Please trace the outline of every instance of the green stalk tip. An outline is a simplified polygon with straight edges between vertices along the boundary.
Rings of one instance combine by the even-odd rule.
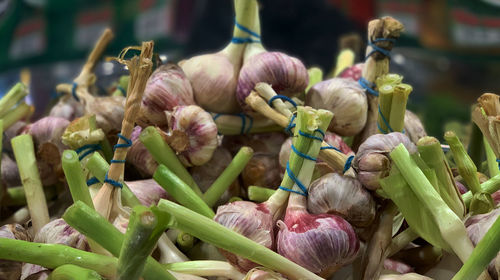
[[[85,203],[90,207],[94,207],[92,199],[90,195],[79,159],[79,157],[75,151],[71,150],[64,150],[62,157],[62,167],[74,202],[79,200]]]

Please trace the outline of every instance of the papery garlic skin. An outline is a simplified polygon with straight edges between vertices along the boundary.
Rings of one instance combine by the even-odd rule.
[[[70,123],[68,120],[62,118],[56,117],[45,117],[31,124],[29,124],[23,129],[23,133],[30,134],[33,138],[35,145],[37,145],[39,150],[44,145],[49,144],[54,145],[59,151],[61,154],[67,147],[62,142],[62,136],[65,130]]]
[[[122,96],[108,96],[104,97],[98,97],[93,99],[85,104],[85,113],[91,115],[96,115],[97,127],[102,129],[106,135],[114,135],[120,131],[122,123],[124,116],[124,110],[125,106],[126,98]]]
[[[279,231],[276,238],[277,252],[283,256],[298,264],[314,273],[318,274],[323,277],[327,277],[343,266],[353,261],[356,257],[359,250],[359,241],[354,230],[350,224],[339,216],[327,214],[321,214],[313,215],[301,210],[288,210],[284,221],[278,221]]]
[[[257,204],[247,201],[237,201],[218,207],[214,220],[218,223],[270,249],[274,249],[274,231],[273,218],[266,206],[263,204]],[[240,271],[245,272],[259,265],[249,260],[223,250],[220,251],[228,260],[234,266]]]
[[[209,161],[218,145],[217,131],[217,127],[211,115],[196,105],[191,105],[187,106],[178,106],[174,108],[173,112],[167,112],[167,117],[169,130],[167,136],[167,142],[177,153],[181,162],[186,166],[195,166],[204,164]]]
[[[417,152],[417,147],[406,135],[397,132],[386,134],[375,134],[366,139],[360,146],[353,160],[353,166],[358,175],[358,179],[364,186],[370,190],[377,190],[380,186],[378,180],[385,177],[389,174],[391,162],[389,158],[389,153],[397,146],[402,143],[411,155]]]
[[[8,187],[13,187],[18,186],[22,184],[17,165],[15,161],[10,156],[5,153],[2,153],[1,166],[1,179],[3,184]]]
[[[423,125],[421,121],[417,115],[407,109],[405,113],[405,123],[404,127],[405,133],[410,139],[412,142],[416,144],[420,138],[427,136],[427,134]]]
[[[12,151],[11,140],[16,136],[17,136],[23,132],[25,127],[29,124],[23,121],[19,121],[15,123],[10,127],[4,131],[3,138],[3,145],[2,149],[5,151]]]
[[[132,141],[132,145],[128,150],[126,158],[126,162],[133,165],[144,177],[152,177],[155,171],[158,166],[158,164],[151,154],[141,141],[140,142],[139,136],[142,130],[141,126],[136,126],[133,130],[130,139]]]
[[[388,258],[387,257],[384,261],[384,269],[391,271],[393,271],[401,274],[410,273],[414,271],[412,267],[400,261]]]
[[[416,273],[406,273],[404,274],[389,274],[381,275],[378,280],[433,280],[433,279],[426,276],[421,275]]]
[[[163,188],[153,179],[144,179],[146,180],[126,181],[126,183],[129,188],[143,205],[148,206],[157,205],[160,199],[171,199]]]
[[[0,238],[5,238],[18,240],[31,241],[31,237],[26,229],[22,226],[18,224],[7,224],[0,227]],[[11,280],[16,280],[20,278],[22,270],[22,263],[13,261],[4,260],[0,260],[0,279]]]
[[[271,270],[267,269],[263,267],[258,267],[254,268],[249,271],[248,272],[243,280],[285,280],[288,278],[285,278],[280,274]]]
[[[275,189],[281,182],[281,167],[279,163],[278,157],[276,155],[260,153],[254,153],[253,157],[250,160],[245,167],[241,174],[243,185],[246,190],[251,185],[265,187]]]
[[[329,80],[323,81],[316,84],[310,89],[306,95],[306,100],[305,104],[314,108],[328,110],[334,113],[334,116],[328,130],[343,136],[352,136],[357,134],[364,128],[367,118],[368,105],[366,95],[364,91],[357,82],[349,78],[334,78]]]
[[[280,132],[273,132],[269,133],[264,133],[244,135],[238,135],[224,136],[222,142],[222,146],[227,149],[234,155],[238,152],[240,147],[245,146],[252,148],[254,150],[254,154],[259,153],[278,155],[280,149],[283,143],[287,138],[287,136]]]
[[[61,97],[56,105],[53,106],[48,116],[64,118],[69,121],[73,120],[84,115],[84,108],[82,104],[71,96],[67,95]]]
[[[168,124],[163,111],[172,111],[174,107],[181,105],[193,105],[195,104],[193,92],[190,82],[180,67],[174,64],[171,63],[164,65],[157,68],[148,79],[142,100],[138,123],[144,126],[151,125],[162,126]]]
[[[217,53],[197,56],[184,61],[179,64],[182,69],[191,83],[196,104],[211,112],[222,113],[236,113],[240,110],[236,98],[235,94],[238,76],[239,68],[241,64],[240,58],[236,61],[232,61],[231,56],[223,50]]]
[[[475,215],[468,218],[464,223],[466,227],[468,235],[474,246],[476,246],[500,215],[500,208],[497,208],[486,214]],[[488,271],[493,278],[494,279],[498,279],[499,276],[496,268],[495,267],[495,263],[499,258],[500,253],[498,253],[494,259],[489,263],[488,267]]]
[[[309,80],[307,70],[303,63],[298,59],[279,52],[266,52],[264,51],[245,59],[245,61],[240,71],[238,81],[236,93],[237,99],[241,107],[246,111],[252,111],[246,103],[245,99],[254,88],[257,83],[262,82],[270,84],[278,94],[293,97],[302,92],[306,89]]]
[[[358,227],[367,227],[374,221],[376,213],[376,204],[370,193],[366,190],[356,178],[345,176],[335,173],[329,173],[312,182],[309,188],[308,202],[307,205],[309,213],[320,214],[326,213],[339,215],[348,221],[352,225]]]
[[[359,63],[347,68],[341,72],[338,76],[340,78],[350,78],[355,81],[357,82],[362,76],[363,66],[364,68],[364,63]]]

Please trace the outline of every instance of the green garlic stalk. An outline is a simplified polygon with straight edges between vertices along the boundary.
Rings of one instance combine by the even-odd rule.
[[[23,83],[19,82],[11,88],[0,100],[0,118],[3,118],[10,109],[22,99],[26,96],[28,95],[28,89]]]
[[[78,156],[76,152],[72,150],[64,150],[62,157],[62,165],[69,188],[74,202],[78,201],[82,201],[90,207],[94,207],[90,193],[87,186]]]
[[[310,88],[311,88],[316,84],[322,81],[323,79],[323,73],[321,69],[317,67],[312,67],[307,70],[309,78],[309,82],[307,87],[305,91],[306,95]],[[338,73],[334,76],[336,76],[340,73]]]
[[[83,268],[72,264],[66,264],[56,268],[50,275],[47,280],[102,280],[101,276],[95,271],[90,269]]]
[[[223,277],[234,280],[241,280],[246,276],[240,272],[236,269],[230,264],[226,262],[222,261],[189,261],[187,262],[173,263],[164,265],[165,268],[172,271],[177,272],[206,277]]]
[[[11,140],[13,150],[18,166],[19,172],[25,192],[28,206],[33,225],[33,229],[35,234],[46,224],[49,222],[49,215],[45,196],[39,174],[36,160],[32,136],[28,134],[17,136]]]
[[[256,186],[249,186],[248,189],[248,196],[249,200],[257,202],[261,202],[265,201],[271,197],[276,191],[272,189]]]
[[[496,156],[493,150],[486,139],[483,139],[484,146],[486,154],[487,160],[488,169],[490,177],[493,177],[500,174],[499,164],[496,160]]]
[[[125,96],[126,98],[128,85],[130,78],[130,76],[128,75],[122,75],[119,80],[117,87],[117,88],[112,94],[112,96]],[[121,88],[118,88],[119,87]]]
[[[456,135],[451,131],[445,132],[444,138],[448,143],[453,154],[453,157],[457,165],[459,173],[465,181],[468,187],[472,191],[473,197],[470,206],[470,212],[477,214],[487,213],[493,209],[494,204],[490,194],[482,190],[477,175],[477,168],[465,150],[462,144]]]
[[[26,197],[23,185],[18,187],[11,187],[7,189],[5,199],[3,202],[5,206],[25,206],[27,202],[26,201]],[[50,201],[50,200],[54,199],[57,195],[57,187],[55,186],[48,186],[44,187],[44,192],[46,199]]]
[[[4,130],[5,130],[12,126],[13,124],[22,119],[28,118],[34,111],[34,107],[29,105],[24,102],[22,102],[22,103],[18,105],[13,109],[9,111],[4,115],[2,117],[4,123],[3,126]]]

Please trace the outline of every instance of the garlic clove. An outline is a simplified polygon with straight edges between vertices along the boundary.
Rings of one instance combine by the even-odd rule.
[[[157,68],[148,79],[142,100],[138,123],[144,126],[150,125],[163,126],[167,124],[164,113],[164,111],[172,111],[174,107],[181,105],[195,105],[193,91],[190,82],[180,67],[172,63],[168,63]]]
[[[339,78],[350,78],[355,81],[357,82],[362,76],[363,66],[364,68],[364,63],[358,63],[348,68],[347,68],[338,75]]]
[[[264,52],[266,51],[247,57],[245,54],[245,61],[240,71],[237,86],[236,95],[239,103],[245,111],[251,110],[244,100],[254,88],[257,83],[262,82],[271,84],[273,88],[278,94],[293,97],[300,93],[304,92],[308,84],[308,75],[307,70],[303,63],[298,59],[279,52]]]
[[[158,166],[158,164],[151,154],[144,145],[139,139],[139,136],[142,130],[141,126],[136,126],[133,130],[130,138],[132,141],[132,145],[129,149],[126,158],[126,162],[132,165],[145,177],[152,177],[155,171]]]
[[[318,274],[323,277],[328,277],[341,267],[353,261],[356,257],[359,250],[359,241],[351,225],[339,216],[327,214],[309,214],[302,210],[288,210],[284,221],[278,221],[279,231],[276,238],[277,248],[278,253],[300,265],[314,273]]]
[[[191,83],[196,104],[211,112],[222,113],[236,113],[240,110],[234,93],[236,89],[239,68],[242,61],[236,61],[224,50],[214,54],[207,54],[193,57],[178,64],[182,69]]]
[[[397,146],[402,143],[411,154],[417,153],[417,147],[406,135],[396,132],[387,134],[375,134],[366,139],[360,146],[353,160],[353,166],[358,174],[358,179],[364,186],[370,190],[377,190],[380,186],[378,180],[385,177],[389,174],[390,164],[390,160],[387,155]]]
[[[168,132],[166,138],[168,143],[177,153],[181,162],[186,166],[198,166],[204,164],[209,161],[218,145],[217,131],[217,127],[210,114],[203,110],[202,108],[195,105],[179,106],[174,108],[173,112],[166,112],[168,124]]]
[[[254,241],[268,248],[273,249],[274,247],[274,233],[273,218],[265,204],[257,204],[246,201],[236,201],[231,203],[218,207],[214,220],[218,223]],[[245,272],[259,265],[248,260],[223,250],[220,252],[227,258],[229,262],[241,271]]]
[[[167,199],[171,200],[172,199],[160,185],[153,179],[145,179],[147,180],[126,181],[126,183],[129,188],[139,200],[143,205],[147,206],[156,205],[160,199]]]
[[[0,227],[0,238],[16,239],[17,240],[31,241],[31,237],[28,232],[25,228],[18,224],[7,224]],[[0,279],[11,280],[16,280],[20,278],[22,270],[22,262],[9,261],[5,260],[0,260]]]
[[[328,110],[335,113],[328,130],[343,136],[352,136],[357,134],[362,130],[366,123],[368,106],[367,99],[364,91],[357,82],[349,78],[335,78],[324,81],[318,83],[310,89],[306,95],[306,100],[305,104],[315,108]]]
[[[309,211],[314,214],[320,214],[325,213],[338,215],[345,219],[354,226],[359,227],[367,227],[374,221],[376,213],[376,204],[370,193],[364,189],[360,182],[356,179],[348,176],[343,176],[336,173],[329,173],[314,181],[310,184],[307,207]]]

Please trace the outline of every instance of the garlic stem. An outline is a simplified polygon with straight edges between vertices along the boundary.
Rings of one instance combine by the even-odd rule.
[[[81,166],[78,155],[75,151],[71,150],[64,150],[62,157],[62,167],[74,202],[75,202],[80,200],[92,208],[94,207],[84,175]]]
[[[264,83],[260,82],[262,83],[257,83],[254,88],[257,93],[261,96],[267,101],[271,100],[274,96],[277,96],[277,94],[273,89],[268,83]],[[274,99],[272,103],[276,111],[288,118],[290,118],[291,117],[293,113],[287,108],[283,100],[279,98],[275,99]]]
[[[108,162],[112,160],[113,156],[113,150],[111,145],[107,138],[106,137],[101,141],[99,143],[101,147],[101,150],[104,157]]]
[[[153,176],[153,179],[161,186],[177,201],[181,204],[190,209],[200,214],[210,218],[214,218],[215,214],[211,208],[183,181],[170,170],[165,166],[161,164],[158,167]]]
[[[103,276],[112,278],[116,276],[117,259],[112,257],[101,255],[80,250],[68,246],[57,244],[50,244],[31,242],[5,238],[0,238],[0,259],[4,259],[9,260],[35,264],[51,269],[57,268],[66,264],[71,264],[94,270]]]
[[[391,108],[393,98],[394,86],[390,84],[385,84],[378,87],[379,93],[379,108],[380,112],[379,112],[377,120],[379,128],[379,133],[387,133],[391,132],[387,125],[391,123],[389,122],[390,118]]]
[[[13,187],[7,188],[6,195],[3,202],[5,206],[25,206],[26,204],[26,197],[23,185],[18,187]],[[45,197],[49,200],[55,198],[57,194],[57,190],[56,186],[46,186],[48,187],[44,187],[44,189]]]
[[[36,160],[32,136],[28,134],[24,134],[15,137],[11,140],[12,146],[25,192],[28,206],[33,225],[33,230],[35,234],[46,224],[49,222],[49,215],[45,196],[39,174]]]
[[[401,132],[404,130],[406,106],[409,95],[413,89],[410,85],[406,84],[400,84],[396,85],[395,84],[392,100],[389,122],[393,130],[394,131]]]
[[[458,272],[452,279],[455,280],[476,279],[481,274],[491,261],[497,255],[500,250],[500,218],[497,218],[496,220],[490,228],[476,246],[472,252],[468,260],[464,264]]]
[[[0,100],[0,117],[2,117],[16,104],[28,94],[28,92],[27,88],[23,83],[19,82],[13,86]]]
[[[392,241],[388,249],[387,250],[387,257],[390,257],[397,253],[403,249],[411,242],[420,236],[416,233],[416,232],[411,229],[413,228],[407,228],[407,229],[400,233],[392,239]]]
[[[169,222],[169,227],[177,228],[191,234],[201,240],[212,244],[218,247],[243,257],[286,275],[291,279],[308,279],[313,280],[322,278],[307,270],[267,248],[225,227],[210,219],[177,204],[163,199],[161,199],[158,205],[159,209],[170,214],[172,218]]]
[[[490,178],[500,174],[499,164],[496,160],[496,157],[493,150],[486,139],[483,139],[484,146],[486,154],[488,169]]]
[[[2,117],[3,121],[3,129],[5,130],[12,126],[13,124],[22,119],[26,119],[30,117],[33,113],[34,111],[34,107],[29,105],[24,102],[23,102],[17,106],[9,111]]]
[[[156,128],[151,126],[144,129],[141,133],[139,137],[140,140],[148,150],[153,157],[159,164],[163,164],[189,186],[200,198],[203,194],[196,183],[192,177],[178,158],[174,152],[170,147],[164,140]]]
[[[472,192],[473,196],[471,202],[470,211],[477,214],[487,213],[493,209],[494,205],[491,195],[482,190],[477,175],[477,169],[465,150],[462,144],[453,131],[447,131],[444,136],[445,139],[449,145],[458,168],[459,173],[464,179],[468,187]]]
[[[128,75],[124,75],[120,77],[117,87],[113,93],[111,94],[114,96],[122,96],[126,97],[126,91],[128,87],[129,79],[130,81],[130,76]]]
[[[194,237],[191,235],[187,233],[183,232],[179,232],[179,233],[176,238],[176,242],[179,247],[185,252],[189,251],[193,246],[195,241]]]
[[[277,191],[272,189],[256,186],[249,186],[248,189],[248,196],[249,200],[257,202],[262,202],[267,200]]]
[[[236,280],[241,280],[246,276],[240,272],[227,262],[219,261],[188,261],[190,262],[185,262],[168,264],[164,265],[165,268],[172,271],[190,274],[199,276],[210,277],[225,277],[229,279]]]
[[[337,77],[343,71],[347,68],[352,66],[354,64],[355,60],[355,56],[356,56],[353,50],[347,48],[341,50],[336,59],[336,63],[335,70],[333,76],[333,77]]]
[[[222,195],[237,178],[242,171],[253,156],[253,150],[249,147],[242,147],[238,152],[233,159],[229,164],[214,182],[207,190],[203,195],[202,198],[206,203],[209,207],[213,207],[218,200]]]
[[[241,135],[242,133],[247,134],[251,134],[273,132],[281,132],[282,128],[269,119],[251,119],[251,117],[246,115],[220,114],[211,113],[212,116],[217,127],[218,133],[224,135]],[[246,118],[245,119],[244,123],[242,118]]]
[[[500,175],[496,175],[485,182],[481,184],[481,190],[487,193],[492,194],[497,191],[500,190]],[[462,195],[462,198],[466,206],[469,207],[470,203],[472,199],[473,195],[471,191],[469,191]]]
[[[1,224],[22,224],[26,223],[29,219],[29,211],[27,205],[26,207],[22,207],[9,217],[1,222]]]
[[[49,280],[102,280],[101,276],[95,271],[91,269],[84,268],[76,265],[70,264],[65,264],[58,267],[52,271],[48,279]]]
[[[309,82],[305,92],[306,95],[307,93],[311,87],[320,82],[323,80],[323,71],[318,67],[312,67],[307,70],[309,78]]]
[[[139,278],[143,271],[147,257],[151,254],[157,242],[161,235],[166,229],[166,225],[163,223],[166,218],[164,213],[152,210],[144,206],[140,205],[134,207],[131,213],[127,229],[121,248],[118,261],[118,280],[135,280]]]
[[[62,218],[72,227],[79,232],[85,235],[87,238],[92,239],[115,256],[119,256],[124,239],[124,235],[110,223],[104,217],[81,201],[77,201],[72,206],[68,207]],[[158,262],[151,257],[147,257],[146,264],[143,273],[144,279],[169,279],[174,280],[175,278],[165,270],[162,267]]]

